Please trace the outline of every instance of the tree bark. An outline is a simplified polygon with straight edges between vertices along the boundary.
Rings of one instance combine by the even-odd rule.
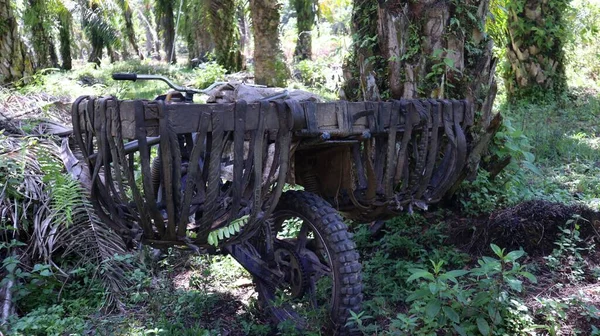
[[[413,98],[424,97],[468,100],[474,108],[476,117],[475,124],[468,130],[471,150],[466,169],[452,190],[465,178],[475,174],[482,156],[497,129],[492,124],[492,106],[497,90],[494,74],[496,63],[492,53],[493,42],[488,39],[480,27],[484,27],[489,8],[489,0],[468,0],[460,2],[429,0],[420,1],[396,0],[383,1],[367,0],[355,0],[353,20],[354,46],[354,57],[344,70],[347,82],[344,92],[351,99],[377,99],[375,92],[385,99]]]
[[[280,48],[279,30],[278,30],[280,18],[280,5],[277,0],[250,0],[251,15],[254,37],[254,52],[255,82],[262,85],[282,87],[286,85],[288,74],[288,70],[283,59],[283,54]]]
[[[510,66],[506,68],[504,75],[508,96],[511,101],[522,99],[550,98],[560,96],[567,88],[564,63],[565,57],[563,46],[566,35],[563,16],[569,4],[570,0],[513,0],[508,5],[508,35],[507,56]]]
[[[297,15],[297,30],[298,38],[294,54],[296,61],[309,60],[312,58],[312,31],[315,19],[315,4],[314,0],[293,0],[293,4]]]
[[[10,0],[0,0],[0,83],[10,83],[18,80],[30,75],[34,72],[34,66],[30,55],[20,37],[18,29],[18,25],[13,13]]]

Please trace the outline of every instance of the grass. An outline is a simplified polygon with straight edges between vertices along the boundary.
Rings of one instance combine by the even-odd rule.
[[[600,183],[600,93],[593,95],[574,96],[563,102],[539,105],[531,104],[523,104],[516,106],[504,106],[500,108],[502,112],[515,128],[519,128],[528,139],[536,159],[536,165],[542,171],[540,176],[528,171],[525,178],[529,189],[541,191],[546,195],[551,195],[555,200],[563,202],[580,201],[599,210]]]

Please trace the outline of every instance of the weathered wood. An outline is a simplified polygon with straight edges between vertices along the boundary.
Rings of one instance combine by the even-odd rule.
[[[381,103],[377,111],[373,110],[371,105],[362,102],[352,103],[342,101],[338,102],[315,104],[315,112],[309,111],[312,103],[299,103],[303,110],[303,115],[293,115],[293,131],[302,131],[295,136],[314,136],[309,130],[309,122],[306,113],[314,113],[316,125],[319,132],[326,132],[333,136],[340,136],[361,135],[366,131],[373,133],[369,128],[369,115],[376,115],[380,132],[384,132],[390,127],[391,113],[391,103]],[[235,131],[234,104],[170,104],[167,117],[170,122],[175,133],[180,134],[192,133],[196,131],[203,113],[217,113],[222,114],[224,131]],[[135,101],[121,101],[119,107],[121,112],[122,134],[124,139],[135,139]],[[156,111],[146,105],[145,116],[146,133],[148,137],[155,137],[159,135],[158,118]],[[259,103],[247,104],[245,127],[247,131],[254,130],[258,127],[259,110]],[[270,131],[279,129],[278,112],[272,105],[264,115],[265,128]],[[464,111],[458,111],[455,117],[462,123],[468,116]],[[397,127],[403,127],[406,122],[403,115],[399,115],[397,122]],[[355,116],[363,114],[368,111],[374,111],[356,119]],[[212,132],[212,125],[208,125],[208,132]],[[82,119],[80,127],[85,127]]]
[[[229,226],[231,221],[243,215],[250,215],[243,230],[234,237],[225,239],[230,242],[249,238],[273,211],[288,178],[310,184],[310,188],[347,213],[349,217],[361,221],[383,218],[397,213],[406,206],[419,206],[439,200],[460,175],[467,161],[468,150],[464,131],[472,120],[469,108],[464,102],[444,100],[399,100],[391,102],[368,102],[358,103],[338,102],[319,104],[291,101],[202,105],[197,104],[167,103],[163,101],[121,101],[108,97],[95,99],[85,97],[76,101],[73,107],[74,134],[89,165],[95,208],[111,226],[132,240],[178,242],[182,245],[206,247],[208,234],[213,230]],[[133,154],[139,150],[143,188],[137,187],[134,174]],[[159,146],[156,165],[153,170],[151,145]],[[233,179],[224,177],[224,164],[230,168]],[[290,160],[294,160],[295,176],[289,177]],[[188,237],[189,229],[198,233],[194,239]],[[154,189],[156,181],[160,181],[160,192]]]

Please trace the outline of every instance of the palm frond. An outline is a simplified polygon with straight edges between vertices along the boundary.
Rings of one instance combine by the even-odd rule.
[[[3,135],[0,131],[0,204],[2,223],[16,228],[23,233],[20,237],[28,246],[24,260],[40,261],[52,265],[67,277],[68,272],[58,269],[54,259],[59,257],[78,261],[76,267],[83,265],[90,266],[99,271],[94,275],[101,279],[108,292],[107,304],[112,307],[119,302],[116,294],[123,291],[128,285],[126,274],[134,268],[128,259],[123,257],[127,252],[127,248],[122,238],[99,219],[88,200],[88,192],[77,180],[65,172],[61,155],[66,151],[50,136],[28,135]],[[18,125],[26,123],[22,120],[13,117],[11,121]],[[4,103],[2,98],[14,96],[0,96],[0,107]],[[35,132],[44,132],[42,128]]]
[[[107,44],[118,46],[120,42],[117,29],[115,29],[109,20],[105,16],[105,11],[100,7],[95,9],[86,8],[82,8],[83,26],[88,35],[100,38]]]

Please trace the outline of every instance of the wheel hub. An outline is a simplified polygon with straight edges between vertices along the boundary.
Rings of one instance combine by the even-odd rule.
[[[274,252],[275,261],[279,268],[284,274],[284,280],[290,287],[291,294],[293,298],[301,298],[304,294],[309,282],[309,275],[305,267],[304,267],[300,256],[294,251],[293,246],[287,246],[287,244],[278,244],[278,245]]]

